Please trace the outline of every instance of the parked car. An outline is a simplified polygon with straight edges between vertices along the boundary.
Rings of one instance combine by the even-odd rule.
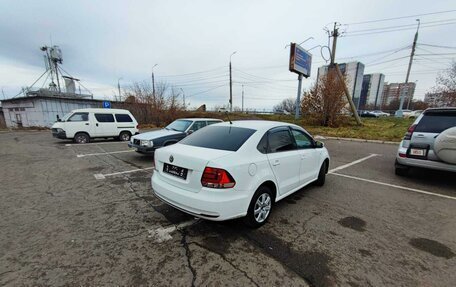
[[[118,109],[104,109],[89,108],[85,109],[79,109],[71,111],[61,119],[57,116],[57,122],[53,124],[51,128],[52,134],[55,138],[64,139],[72,139],[77,143],[87,143],[94,138],[108,138],[113,137],[123,141],[129,141],[131,136],[138,133],[138,124],[135,118],[128,110]]]
[[[134,149],[140,153],[153,153],[158,148],[177,143],[188,135],[208,125],[223,122],[219,119],[205,118],[188,118],[184,119],[179,119],[174,121],[163,129],[143,133],[133,136],[128,144],[129,147]]]
[[[178,209],[195,216],[214,221],[220,221],[242,217],[249,226],[258,227],[266,222],[275,203],[314,181],[319,186],[324,184],[329,165],[329,153],[322,143],[314,140],[303,128],[289,123],[266,121],[235,121],[216,124],[200,130],[187,137],[175,145],[158,149],[155,154],[155,169],[151,179],[153,191],[162,201]]]
[[[375,118],[379,116],[371,111],[358,111],[359,116],[362,117],[368,117],[372,118],[376,117]]]
[[[402,112],[402,117],[408,117],[412,111],[407,109],[403,109]],[[397,116],[399,112],[399,110],[398,110],[395,112],[395,116]]]
[[[374,114],[378,117],[386,117],[390,116],[390,114],[379,110],[372,111],[373,115]]]
[[[420,110],[417,110],[413,111],[403,117],[410,118],[416,118],[424,111]]]
[[[411,167],[417,167],[456,172],[456,108],[436,108],[425,110],[415,121],[408,130],[399,146],[396,158],[395,171],[396,175],[406,175]]]

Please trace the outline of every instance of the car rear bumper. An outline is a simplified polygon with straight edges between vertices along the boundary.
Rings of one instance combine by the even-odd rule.
[[[153,193],[160,199],[166,203],[184,212],[194,216],[214,221],[222,221],[245,216],[247,211],[250,200],[247,193],[231,190],[210,190],[203,187],[200,192],[194,192],[182,189],[172,185],[162,180],[161,175],[155,171],[151,179]]]
[[[402,147],[400,147],[398,152],[396,156],[396,160],[398,164],[406,166],[423,168],[430,169],[446,171],[452,172],[456,172],[456,165],[445,163],[445,162],[429,160],[417,159],[405,157],[401,157],[400,154],[405,155],[407,151],[407,149]]]
[[[131,148],[133,148],[140,152],[145,153],[153,153],[156,149],[156,147],[146,147],[134,144],[130,142],[129,141],[128,146]]]

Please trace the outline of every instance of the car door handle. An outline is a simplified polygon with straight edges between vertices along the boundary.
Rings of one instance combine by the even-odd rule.
[[[97,128],[99,125],[97,122],[96,124]]]
[[[276,166],[280,165],[280,161],[279,160],[275,160],[272,165],[275,166]]]
[[[85,123],[85,125],[89,125],[89,123]]]
[[[422,134],[417,134],[417,137],[422,138],[425,136]]]

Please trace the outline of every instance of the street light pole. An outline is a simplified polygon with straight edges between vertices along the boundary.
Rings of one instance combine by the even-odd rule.
[[[231,58],[235,53],[236,55],[237,51],[235,51],[230,55],[229,68],[229,73],[230,89],[230,98],[229,102],[230,106],[230,112],[232,112],[232,69]]]
[[[155,96],[155,87],[154,74],[153,69],[159,64],[155,64],[152,68],[152,76],[151,74],[152,80],[153,96],[154,98]]]
[[[121,77],[119,78],[118,79],[118,86],[117,84],[118,87],[119,101],[121,100],[121,93],[120,80],[124,78]]]
[[[184,90],[182,88],[181,87],[180,90],[182,91],[183,95],[183,102],[184,110],[186,110],[185,94]]]

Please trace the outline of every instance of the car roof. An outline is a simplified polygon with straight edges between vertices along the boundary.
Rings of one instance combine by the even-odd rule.
[[[182,120],[199,121],[209,121],[207,120],[214,121],[218,121],[223,122],[223,120],[214,118],[180,118],[175,120]]]
[[[127,110],[123,109],[113,109],[95,108],[85,108],[83,109],[76,109],[71,111],[74,112],[89,112],[106,113],[131,113]]]
[[[232,121],[231,125],[230,122],[225,122],[217,124],[217,126],[229,126],[247,128],[258,130],[263,130],[265,131],[275,127],[286,126],[291,126],[295,127],[300,128],[300,127],[294,124],[283,122],[274,121],[260,120],[240,120],[236,121]]]
[[[452,112],[456,111],[456,107],[445,107],[443,108],[429,108],[424,111],[424,115],[425,114],[429,112]]]

